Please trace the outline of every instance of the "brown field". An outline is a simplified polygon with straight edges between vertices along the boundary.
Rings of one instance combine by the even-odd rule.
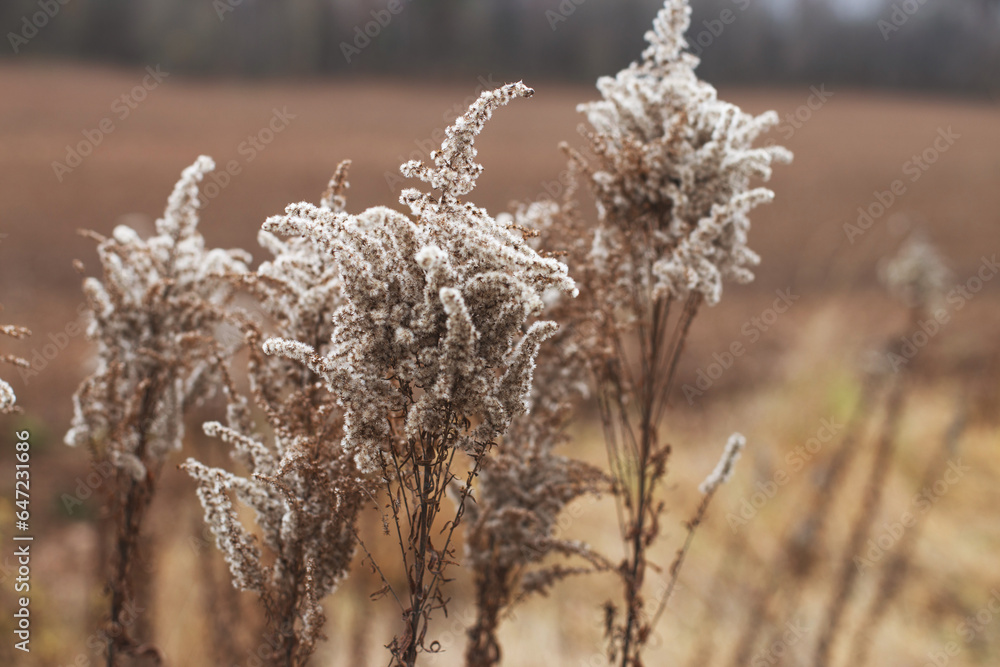
[[[81,227],[107,234],[118,222],[149,230],[181,170],[200,154],[212,155],[220,167],[235,160],[240,170],[204,210],[201,228],[210,244],[254,250],[260,223],[292,201],[317,200],[339,160],[353,159],[349,208],[356,210],[398,198],[397,165],[433,140],[479,91],[479,82],[312,80],[287,83],[241,83],[169,77],[122,119],[115,101],[143,80],[145,72],[64,65],[11,66],[0,65],[0,265],[4,320],[33,328],[33,339],[4,343],[4,352],[37,359],[30,378],[5,369],[27,415],[3,419],[0,442],[10,441],[15,427],[31,428],[34,448],[33,520],[37,529],[33,570],[34,651],[27,657],[12,653],[6,613],[0,661],[26,665],[98,664],[88,642],[103,609],[97,568],[95,499],[67,513],[62,501],[88,473],[86,456],[60,444],[70,413],[70,395],[85,373],[88,347],[74,327],[82,298],[73,258],[95,271],[94,243],[73,233]],[[666,566],[683,536],[682,523],[696,503],[696,485],[713,465],[728,433],[741,429],[751,443],[734,484],[722,490],[699,533],[649,664],[685,664],[694,644],[711,629],[721,657],[740,630],[781,535],[828,452],[824,451],[733,538],[724,517],[783,466],[784,456],[816,433],[823,419],[846,420],[856,399],[865,356],[906,324],[906,311],[883,295],[876,279],[878,265],[913,224],[924,228],[949,260],[957,282],[964,283],[1000,250],[1000,108],[996,104],[829,89],[835,95],[798,128],[774,134],[797,154],[793,166],[779,166],[772,184],[777,201],[755,213],[751,242],[764,259],[754,285],[730,288],[721,305],[698,318],[678,385],[690,384],[734,341],[749,342],[742,328],[770,308],[776,290],[789,290],[799,298],[691,408],[680,393],[667,431],[675,445],[666,528],[657,550]],[[997,397],[1000,392],[1000,280],[991,280],[925,349],[901,430],[896,465],[878,527],[903,513],[958,406],[971,405],[970,424],[955,455],[972,468],[928,513],[907,584],[880,629],[871,665],[919,666],[953,640],[962,650],[948,665],[1000,665],[1000,616],[966,642],[955,628],[1000,589],[995,556],[1000,550],[1000,438]],[[538,198],[554,188],[564,163],[556,144],[577,138],[575,104],[595,97],[593,88],[531,81],[537,96],[499,111],[477,144],[486,171],[472,200],[496,213],[513,201]],[[189,546],[201,529],[190,483],[170,467],[155,506],[155,622],[158,643],[173,665],[211,665],[212,602],[199,573],[200,551]],[[601,603],[615,592],[610,580],[595,578],[563,584],[553,596],[520,606],[503,633],[508,665],[588,665],[600,647]],[[350,582],[329,600],[328,641],[313,664],[352,664],[367,646],[368,664],[384,664],[382,648],[393,636],[391,607],[364,599],[378,584],[366,575]],[[612,504],[583,505],[566,529],[618,557]],[[806,88],[790,90],[722,90],[720,95],[752,111],[795,112],[812,94]],[[461,665],[462,632],[471,601],[456,593],[451,617],[440,622],[442,654],[427,658],[426,665]],[[906,189],[866,233],[850,242],[843,228],[899,178]],[[52,166],[107,117],[115,127],[78,166],[58,179]],[[868,459],[862,455],[831,529],[842,538],[849,526]],[[840,552],[822,567],[803,602],[807,612],[823,608]],[[949,130],[959,137],[916,179],[908,163]],[[294,116],[262,151],[242,143],[268,125],[276,108]],[[0,535],[8,535],[13,521],[9,449],[4,448]],[[596,429],[582,425],[576,455],[599,463],[603,455]],[[3,606],[13,600],[10,540],[0,553]],[[873,573],[861,577],[860,600],[870,596],[878,581]],[[803,643],[786,647],[794,656],[818,629],[807,621]],[[735,548],[745,556],[732,565],[724,557]],[[848,615],[849,638],[860,616]]]

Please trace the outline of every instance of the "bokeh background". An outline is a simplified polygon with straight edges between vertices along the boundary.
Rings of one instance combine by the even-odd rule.
[[[95,636],[102,614],[99,482],[91,489],[87,455],[63,446],[75,387],[88,371],[91,348],[81,333],[79,258],[91,275],[98,268],[92,242],[75,231],[108,232],[121,223],[149,232],[181,170],[202,153],[234,167],[209,190],[201,227],[210,244],[254,250],[260,222],[293,201],[316,201],[339,160],[352,158],[350,209],[398,203],[400,163],[429,154],[444,129],[482,90],[522,78],[537,94],[500,111],[477,143],[486,170],[472,199],[496,214],[515,202],[561,196],[565,166],[558,142],[581,143],[575,104],[595,98],[594,81],[639,57],[656,0],[372,0],[5,0],[0,10],[0,298],[3,320],[31,327],[34,337],[2,345],[33,363],[28,371],[4,370],[26,412],[0,420],[0,477],[0,603],[13,606],[13,432],[28,427],[33,447],[32,654],[13,652],[6,612],[0,661],[21,665],[100,664]],[[718,495],[656,637],[651,664],[693,664],[707,636],[716,648],[708,664],[727,664],[761,597],[788,583],[773,575],[782,545],[837,445],[826,447],[736,530],[727,521],[828,419],[848,423],[878,349],[907,332],[907,311],[879,286],[879,267],[914,231],[930,238],[947,260],[958,286],[980,273],[1000,250],[1000,3],[990,0],[694,0],[690,47],[703,58],[699,72],[728,99],[755,113],[775,108],[783,122],[768,138],[792,148],[796,162],[775,172],[776,202],[755,212],[750,244],[764,257],[755,284],[729,288],[723,302],[697,319],[666,432],[675,444],[660,561],[665,567],[684,534],[682,522],[697,502],[696,490],[730,431],[744,431],[751,444],[734,483]],[[1000,664],[1000,619],[987,606],[1000,581],[994,558],[1000,549],[998,396],[1000,387],[1000,279],[992,274],[914,360],[909,397],[878,530],[907,510],[950,425],[964,425],[950,455],[971,468],[924,516],[904,587],[874,637],[871,665]],[[169,465],[153,509],[149,615],[160,646],[173,665],[253,664],[254,600],[229,590],[221,559],[203,533],[191,483]],[[591,576],[520,607],[503,632],[509,665],[598,665],[603,602],[615,593],[611,579]],[[354,576],[329,600],[329,637],[314,664],[380,664],[395,627],[391,607],[367,599],[380,585],[359,562]],[[863,452],[832,512],[830,548],[802,594],[804,636],[773,651],[772,636],[762,631],[752,664],[807,664],[833,579],[847,556],[841,552],[865,478],[870,447]],[[577,507],[564,528],[618,558],[613,503],[606,499]],[[441,652],[426,664],[461,664],[462,631],[471,609],[458,578],[451,616],[440,623]],[[851,636],[864,636],[864,603],[880,588],[878,567],[864,572],[838,660],[846,659]],[[693,402],[683,394],[735,341],[747,347]],[[600,464],[603,454],[596,424],[578,422],[571,453]],[[225,463],[225,453],[191,435],[188,451]],[[771,319],[776,290],[795,295],[791,309]],[[218,655],[221,636],[240,652],[227,661]],[[220,406],[206,406],[197,419],[218,417]],[[979,615],[975,633],[959,626]],[[941,654],[951,641],[959,653]]]

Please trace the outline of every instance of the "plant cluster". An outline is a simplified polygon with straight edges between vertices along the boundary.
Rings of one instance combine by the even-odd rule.
[[[641,653],[667,600],[661,599],[652,618],[643,611],[647,606],[643,591],[648,562],[647,552],[659,534],[663,505],[657,491],[666,473],[671,448],[659,435],[678,363],[693,321],[703,304],[717,304],[726,281],[750,282],[759,257],[748,247],[749,211],[773,198],[771,190],[750,187],[753,180],[770,178],[772,163],[789,161],[792,155],[780,146],[754,146],[758,137],[779,122],[775,112],[754,116],[718,99],[716,90],[694,74],[699,59],[685,51],[684,35],[690,24],[690,8],[686,2],[667,2],[654,21],[642,58],[614,76],[597,81],[603,99],[579,106],[589,122],[590,162],[577,151],[566,149],[596,200],[597,214],[590,252],[580,263],[581,311],[592,334],[583,344],[587,348],[608,452],[609,469],[615,478],[625,556],[619,568],[624,592],[624,619],[618,620],[616,604],[608,603],[609,656],[624,666],[641,664]],[[685,549],[671,567],[670,592]]]
[[[184,415],[213,396],[226,397],[226,419],[204,423],[203,432],[229,446],[234,466],[210,466],[190,457],[181,467],[195,480],[205,517],[237,588],[257,594],[275,642],[274,665],[304,665],[322,637],[323,601],[349,573],[358,548],[384,584],[376,594],[398,603],[401,625],[388,647],[393,665],[413,666],[423,653],[438,651],[430,621],[448,606],[452,568],[460,562],[472,571],[478,617],[468,631],[467,664],[477,666],[500,663],[498,627],[511,606],[571,575],[611,571],[622,581],[622,606],[606,604],[610,661],[638,667],[655,623],[666,604],[696,529],[746,443],[733,434],[717,467],[700,487],[702,496],[670,571],[670,587],[653,615],[646,613],[643,583],[666,503],[659,494],[672,448],[659,435],[685,339],[700,306],[718,303],[725,281],[748,282],[759,259],[747,246],[750,211],[773,194],[750,183],[770,176],[772,163],[791,157],[780,147],[754,147],[759,136],[778,121],[775,115],[752,116],[725,102],[693,73],[698,60],[683,50],[691,13],[686,0],[668,0],[655,20],[642,60],[597,84],[603,99],[583,106],[593,161],[568,148],[570,168],[597,200],[593,221],[584,214],[574,186],[562,203],[542,201],[496,217],[468,200],[482,172],[474,142],[495,110],[534,91],[520,82],[485,92],[448,128],[440,149],[399,169],[424,184],[399,196],[409,214],[384,206],[348,213],[346,198],[348,161],[340,165],[319,205],[296,203],[265,221],[258,241],[273,256],[254,270],[242,251],[207,250],[197,230],[198,184],[213,165],[204,157],[184,172],[152,239],[144,240],[126,226],[97,239],[103,275],[84,282],[92,313],[89,335],[97,344],[96,369],[80,388],[68,444],[90,446],[96,462],[110,462],[116,470],[108,505],[116,542],[110,621],[117,624],[124,604],[139,595],[134,572],[145,514],[167,457],[182,448]],[[559,516],[580,497],[605,493],[617,500],[624,557],[620,562],[560,533]],[[591,401],[598,406],[609,456],[607,471],[558,452],[571,441],[567,427]],[[374,555],[358,531],[372,509],[397,547],[395,562]],[[108,665],[150,650],[139,630],[114,634]],[[235,326],[245,347],[246,368],[222,331]],[[460,532],[466,545],[463,559],[456,546]]]
[[[111,593],[109,663],[114,664],[115,656],[156,651],[133,637],[136,623],[126,623],[121,616],[138,595],[141,528],[166,456],[182,447],[185,413],[214,394],[224,379],[224,359],[228,353],[215,339],[215,329],[223,322],[234,291],[221,277],[230,272],[244,270],[249,257],[243,252],[208,248],[197,229],[199,184],[215,164],[204,155],[184,171],[169,199],[165,214],[156,221],[156,234],[145,240],[127,225],[116,226],[111,237],[85,233],[97,241],[102,278],[87,278],[83,284],[91,316],[86,336],[97,344],[96,369],[85,379],[74,396],[74,413],[66,444],[90,448],[95,465],[110,464],[114,471],[106,505],[114,554],[108,585]]]

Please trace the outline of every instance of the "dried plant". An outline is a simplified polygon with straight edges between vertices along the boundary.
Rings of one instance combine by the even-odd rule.
[[[610,656],[624,666],[641,664],[641,651],[652,630],[648,617],[643,619],[643,586],[647,565],[647,551],[659,533],[658,517],[664,508],[656,491],[665,474],[670,447],[658,439],[658,428],[668,400],[677,364],[692,322],[703,302],[713,306],[721,297],[723,281],[749,282],[759,257],[746,246],[750,210],[774,197],[769,189],[749,187],[753,178],[769,179],[772,162],[790,160],[790,153],[777,146],[753,148],[754,141],[779,120],[773,112],[754,117],[717,98],[715,89],[695,76],[698,59],[685,51],[684,34],[690,24],[690,9],[686,0],[667,0],[646,37],[649,44],[641,61],[597,83],[603,99],[580,107],[593,129],[588,134],[593,161],[569,151],[597,200],[598,218],[588,259],[577,277],[591,313],[587,322],[594,332],[588,346],[612,474],[618,490],[621,531],[627,554],[620,568],[624,588],[625,618],[620,623],[609,613]]]
[[[911,569],[914,552],[921,537],[925,523],[921,521],[905,533],[882,569],[880,580],[875,595],[870,601],[853,639],[850,664],[859,667],[863,667],[868,664],[873,641],[882,620],[901,591]],[[928,461],[918,488],[927,488],[933,485],[942,468],[946,467],[949,459],[955,455],[962,436],[968,424],[968,399],[963,395],[957,404],[954,416],[933,456]]]
[[[837,505],[854,461],[863,450],[865,430],[879,405],[889,379],[882,364],[866,374],[860,395],[840,441],[822,473],[808,491],[806,499],[800,504],[805,509],[795,517],[795,523],[786,531],[776,557],[765,569],[763,582],[750,604],[729,665],[733,667],[743,667],[751,662],[754,649],[768,628],[780,628],[783,632],[787,623],[799,609],[808,578],[815,573],[830,547],[828,529],[835,516],[834,509]]]
[[[65,437],[68,445],[90,447],[95,464],[112,464],[114,473],[108,484],[108,514],[113,525],[114,557],[108,584],[111,596],[108,665],[118,664],[119,659],[146,650],[121,621],[122,613],[135,598],[139,583],[136,576],[142,525],[165,457],[181,448],[184,412],[212,394],[221,377],[220,351],[211,334],[225,316],[225,308],[234,291],[221,276],[244,268],[244,253],[205,248],[204,240],[197,230],[198,185],[214,165],[210,159],[203,156],[185,170],[168,201],[165,215],[156,222],[156,234],[145,241],[131,228],[118,225],[109,239],[94,233],[87,234],[97,240],[103,275],[83,282],[92,318],[86,335],[97,343],[96,368],[75,393],[72,427]]]
[[[813,661],[816,667],[824,667],[830,663],[832,649],[849,603],[855,592],[859,571],[854,558],[860,553],[880,510],[895,448],[899,425],[904,409],[904,394],[901,382],[896,382],[887,399],[886,412],[872,462],[865,481],[861,502],[851,527],[843,557],[835,576],[832,596],[824,614],[824,618]]]
[[[654,626],[666,607],[678,580],[679,574],[691,545],[696,530],[703,520],[713,497],[720,487],[731,478],[736,461],[740,458],[746,445],[746,439],[741,433],[733,433],[728,439],[721,456],[715,468],[698,487],[702,497],[691,519],[686,522],[686,537],[668,571],[669,580],[650,625]]]
[[[304,432],[293,416],[266,409],[274,434],[270,445],[213,421],[205,425],[205,433],[233,445],[235,458],[254,474],[245,478],[189,459],[183,466],[199,484],[198,495],[205,509],[205,516],[230,567],[235,587],[257,593],[265,608],[273,652],[273,665],[305,665],[321,636],[325,617],[321,602],[346,575],[355,549],[354,528],[359,510],[366,499],[363,480],[358,477],[353,462],[336,441],[341,425]],[[272,556],[265,560],[254,536],[240,522],[229,494],[254,510],[261,539]]]
[[[319,375],[302,364],[263,354],[261,329],[245,316],[243,320],[249,343],[249,378],[255,402],[270,427],[271,437],[255,435],[246,404],[238,398],[231,403],[229,427],[215,422],[205,424],[205,432],[232,445],[235,460],[251,474],[244,477],[188,459],[183,467],[199,484],[198,494],[205,511],[205,518],[228,562],[235,587],[257,593],[265,609],[274,665],[303,666],[314,651],[326,618],[321,603],[346,575],[356,548],[355,533],[358,515],[371,492],[369,481],[358,471],[353,454],[343,447],[344,412]],[[256,295],[261,310],[269,315],[278,336],[308,341],[317,347],[330,344],[334,311],[343,304],[340,275],[313,238],[301,237],[283,241],[263,230],[258,240],[275,255],[255,272],[234,277]],[[342,211],[348,161],[340,165],[318,211]],[[259,534],[252,533],[243,526],[233,504],[233,497],[254,510]],[[258,544],[258,535],[269,554],[266,558]]]
[[[767,188],[749,188],[752,179],[770,179],[772,161],[788,162],[792,155],[780,146],[752,147],[756,139],[779,122],[776,112],[750,116],[731,104],[718,100],[715,88],[695,76],[698,59],[686,51],[684,36],[691,19],[687,0],[667,0],[646,37],[649,44],[641,60],[612,77],[603,77],[597,82],[603,100],[579,106],[592,127],[590,148],[598,157],[597,164],[583,166],[598,203],[599,220],[592,255],[595,270],[612,279],[598,298],[615,299],[638,317],[650,307],[649,301],[704,299],[710,306],[720,300],[723,281],[750,282],[759,257],[747,247],[750,210],[774,198]]]
[[[940,253],[921,231],[913,233],[904,241],[895,255],[880,266],[880,278],[890,293],[918,316],[924,315],[943,303],[945,294],[952,283],[953,277]]]
[[[95,234],[105,277],[84,283],[95,319],[89,333],[99,343],[97,371],[78,390],[69,444],[84,444],[116,469],[111,505],[117,533],[116,569],[111,579],[113,640],[107,664],[144,649],[118,623],[123,604],[133,598],[140,529],[163,462],[181,444],[184,411],[219,390],[229,398],[228,423],[207,422],[203,431],[230,446],[237,470],[211,467],[190,457],[182,467],[197,483],[199,500],[237,589],[256,593],[265,612],[274,665],[306,665],[326,621],[321,601],[345,578],[358,545],[402,615],[402,628],[388,646],[392,665],[414,666],[420,654],[439,650],[427,634],[436,611],[447,611],[449,568],[456,564],[456,531],[463,524],[478,613],[465,654],[469,666],[499,664],[498,626],[511,606],[573,574],[612,570],[622,579],[624,616],[609,603],[608,629],[610,661],[636,667],[674,588],[697,528],[746,443],[735,433],[706,481],[655,612],[648,615],[643,584],[665,505],[659,494],[671,449],[658,435],[685,340],[701,306],[719,302],[725,281],[750,282],[759,259],[747,246],[750,211],[774,195],[750,182],[771,177],[771,163],[791,158],[782,147],[753,147],[760,135],[778,122],[773,112],[756,117],[717,99],[716,90],[696,77],[697,58],[683,50],[691,11],[686,0],[665,0],[640,61],[598,84],[603,100],[583,105],[591,159],[568,149],[571,173],[589,186],[597,202],[597,226],[587,226],[571,186],[564,203],[540,202],[498,219],[466,200],[483,169],[476,161],[475,139],[497,108],[534,92],[519,82],[485,93],[447,130],[440,149],[399,169],[429,189],[406,188],[400,198],[409,215],[381,206],[349,214],[345,198],[349,162],[341,163],[319,205],[295,203],[265,222],[258,241],[274,256],[252,273],[242,253],[206,250],[196,227],[198,185],[212,164],[204,157],[184,173],[152,240],[120,226],[108,240]],[[574,499],[609,490],[615,495],[625,558],[615,565],[586,545],[560,535],[559,516]],[[576,406],[594,399],[603,425],[611,475],[559,453]],[[381,498],[384,530],[396,541],[407,590],[396,590],[357,530],[361,509]],[[218,329],[235,324],[248,347],[247,392],[231,376],[235,349],[217,341]],[[249,292],[267,323],[234,305],[238,290]],[[236,503],[253,509],[253,529]]]
[[[513,605],[533,593],[546,593],[556,582],[568,576],[613,569],[613,565],[583,542],[559,538],[559,515],[569,503],[587,494],[597,495],[610,489],[610,481],[603,472],[578,460],[556,454],[556,448],[569,442],[565,429],[580,401],[588,395],[586,365],[572,328],[563,328],[540,348],[527,410],[512,421],[511,427],[484,464],[476,486],[475,503],[468,508],[469,518],[466,539],[467,565],[473,570],[477,618],[470,630],[465,663],[471,667],[493,666],[501,661],[501,648],[496,634],[503,616]],[[562,229],[556,222],[562,213],[552,202],[541,202],[519,210],[511,227],[519,230],[538,247],[553,243]],[[576,300],[553,294],[554,302],[544,314],[562,322],[576,305]],[[570,567],[559,564],[540,566],[550,555],[579,558],[584,564]]]
[[[842,555],[833,565],[836,572],[815,650],[814,664],[828,664],[857,588],[859,553],[879,512],[896,445],[896,436],[912,381],[907,364],[892,364],[891,357],[899,353],[900,337],[892,336],[866,365],[861,391],[844,432],[830,458],[807,492],[802,512],[797,514],[784,536],[776,557],[763,569],[764,583],[749,607],[729,665],[736,667],[751,663],[754,649],[770,632],[776,638],[786,631],[788,622],[803,611],[802,605],[810,576],[816,573],[834,549],[829,528],[836,516],[835,509],[848,499],[843,497],[853,463],[863,455],[869,443],[866,434],[875,423],[876,437],[871,465],[866,474],[860,508],[856,511]],[[916,323],[941,301],[951,276],[936,249],[918,232],[905,241],[896,255],[882,262],[880,272],[888,291],[908,307],[910,323]],[[867,658],[868,640],[902,582],[919,530],[909,530],[887,564],[880,590],[870,606],[864,632],[855,636],[853,664],[862,664]],[[778,665],[794,660],[786,656]],[[952,445],[957,435],[947,436]]]
[[[334,331],[333,313],[343,304],[342,283],[339,266],[331,261],[324,247],[313,238],[300,236],[283,239],[266,230],[261,230],[258,235],[258,243],[272,254],[273,259],[262,263],[256,272],[240,274],[236,280],[250,291],[261,311],[268,316],[282,336],[306,342],[322,353],[331,344]],[[351,162],[345,159],[337,168],[321,201],[319,209],[334,214],[343,214],[346,206],[347,177]],[[273,367],[270,372],[277,378],[287,374],[303,380],[315,381],[316,375],[300,363],[281,356],[270,355],[265,362]],[[275,389],[290,383],[278,379]],[[265,392],[270,387],[265,382],[258,388]]]
[[[902,359],[899,339],[890,343],[885,355],[893,373],[886,402],[886,412],[865,484],[860,506],[853,521],[829,603],[826,609],[821,633],[817,642],[813,660],[816,667],[825,667],[830,664],[834,645],[839,636],[844,616],[855,593],[860,570],[855,559],[859,556],[879,513],[896,446],[898,432],[910,386],[907,376],[912,369],[911,365],[893,363],[892,358]],[[902,246],[896,256],[883,265],[882,278],[890,293],[900,298],[910,311],[910,322],[913,326],[941,302],[949,281],[950,273],[936,249],[921,234],[913,234]]]
[[[11,385],[0,378],[0,414],[8,414],[20,410],[16,405],[16,396]],[[0,334],[17,339],[22,339],[31,335],[30,330],[19,326],[3,324],[0,328]],[[0,356],[0,361],[22,368],[30,368],[29,362],[15,355],[7,354]]]
[[[556,330],[554,322],[529,322],[543,307],[542,294],[549,289],[576,291],[562,264],[538,254],[520,238],[479,208],[460,199],[472,191],[483,167],[475,163],[474,140],[495,109],[516,97],[528,97],[534,92],[519,82],[485,93],[448,129],[441,149],[431,154],[431,165],[413,161],[401,166],[402,175],[425,181],[438,195],[407,188],[400,197],[416,219],[380,206],[353,216],[299,203],[264,224],[266,231],[314,239],[339,267],[344,303],[333,313],[333,341],[325,355],[308,343],[284,337],[266,341],[265,352],[299,361],[321,376],[344,410],[344,448],[353,453],[361,469],[379,477],[386,491],[407,580],[406,603],[392,590],[402,610],[404,628],[390,646],[395,664],[413,665],[425,645],[428,623],[434,611],[446,605],[442,590],[447,566],[454,560],[452,537],[462,517],[468,490],[494,441],[504,433],[513,417],[523,410],[538,346]],[[466,490],[461,493],[455,512],[438,537],[445,493],[455,477],[455,456],[460,450],[469,456]]]

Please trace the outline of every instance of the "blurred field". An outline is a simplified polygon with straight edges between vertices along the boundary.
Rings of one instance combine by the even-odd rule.
[[[314,80],[259,84],[168,77],[122,119],[114,102],[142,82],[146,72],[78,67],[0,65],[0,296],[3,321],[30,326],[35,336],[24,343],[4,342],[4,351],[39,360],[27,382],[5,369],[28,415],[2,420],[5,443],[16,425],[32,429],[36,558],[33,564],[36,651],[17,665],[70,665],[80,654],[97,664],[87,640],[102,609],[94,521],[99,507],[92,499],[69,514],[60,499],[87,475],[86,455],[63,447],[72,391],[85,372],[86,343],[69,329],[82,298],[72,260],[96,267],[92,242],[73,233],[78,227],[107,233],[119,222],[150,229],[180,171],[202,152],[241,170],[206,207],[201,228],[210,243],[254,251],[260,223],[292,201],[316,201],[339,160],[353,158],[348,206],[353,211],[378,203],[397,204],[399,163],[438,144],[433,140],[480,91],[480,82]],[[965,283],[1000,246],[1000,106],[983,103],[832,90],[833,96],[804,122],[781,126],[773,137],[796,152],[796,162],[775,172],[776,202],[757,211],[750,243],[764,257],[755,284],[731,289],[721,305],[698,318],[678,385],[689,384],[736,340],[748,349],[691,407],[679,392],[667,432],[676,446],[670,479],[671,507],[659,552],[665,567],[683,535],[681,522],[694,507],[697,483],[713,466],[728,433],[741,429],[751,442],[735,483],[721,492],[684,571],[651,664],[678,664],[712,625],[721,647],[737,632],[766,562],[828,451],[821,454],[733,538],[724,520],[794,449],[816,433],[823,418],[846,419],[859,394],[860,372],[869,353],[906,324],[906,312],[883,295],[875,279],[878,264],[913,224],[923,227],[949,260],[957,282]],[[956,636],[956,624],[985,605],[1000,581],[994,558],[1000,547],[1000,465],[996,394],[1000,391],[1000,279],[993,279],[922,352],[885,508],[886,522],[905,510],[931,452],[937,447],[960,399],[976,407],[959,455],[973,470],[928,514],[911,579],[883,626],[871,663],[888,667],[921,665]],[[529,80],[537,95],[500,111],[477,143],[486,171],[471,199],[495,213],[553,190],[564,164],[556,144],[576,139],[576,103],[594,98],[594,89]],[[201,550],[189,546],[200,530],[191,485],[169,467],[154,512],[162,534],[155,550],[157,641],[175,665],[212,665],[209,603],[199,575]],[[509,665],[582,665],[600,648],[601,604],[614,592],[609,580],[592,579],[561,586],[553,597],[520,607],[504,633]],[[390,605],[365,601],[376,581],[362,577],[331,598],[325,664],[352,664],[366,644],[370,664],[379,664],[393,630]],[[567,529],[618,556],[613,508],[608,500],[582,507]],[[813,92],[802,90],[723,90],[720,95],[753,111],[801,112]],[[443,654],[427,659],[427,665],[459,664],[469,601],[457,596],[449,619],[441,619]],[[950,664],[1000,665],[999,617],[979,631]],[[907,191],[852,244],[843,229],[899,178]],[[78,166],[58,180],[52,166],[108,117],[115,127]],[[948,128],[960,137],[914,182],[907,164]],[[728,545],[746,555],[718,600],[709,598],[714,575]],[[7,454],[1,464],[0,536],[10,532],[12,475]],[[799,297],[787,313],[763,328],[752,322],[771,307],[777,289]],[[275,109],[286,111],[291,121],[260,150],[245,142],[269,125]],[[580,425],[577,455],[598,462],[604,457],[596,430]],[[1,554],[4,606],[11,596],[9,555]],[[853,505],[833,522],[835,535],[845,534]],[[818,587],[805,603],[811,609],[826,601]],[[854,474],[845,499],[857,498],[861,478]],[[870,595],[874,577],[862,577],[861,592]],[[817,577],[831,577],[830,563]]]

